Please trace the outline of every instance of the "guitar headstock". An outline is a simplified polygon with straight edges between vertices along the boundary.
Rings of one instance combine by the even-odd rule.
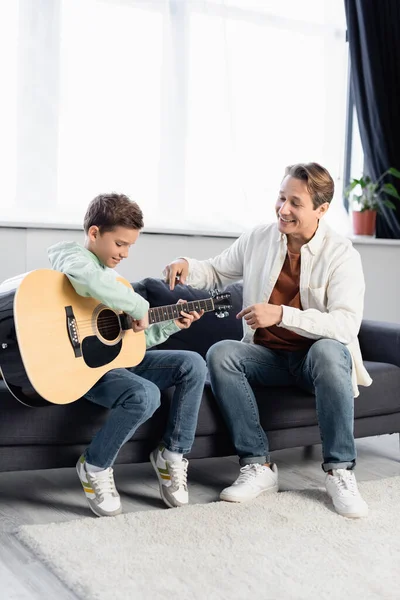
[[[226,292],[222,293],[215,289],[211,293],[214,305],[214,309],[215,315],[219,318],[224,318],[229,316],[229,311],[232,307],[231,300],[231,292]]]

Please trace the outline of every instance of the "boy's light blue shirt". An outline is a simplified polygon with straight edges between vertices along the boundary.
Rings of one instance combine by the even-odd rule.
[[[102,264],[97,256],[76,242],[60,242],[48,248],[48,255],[52,268],[66,275],[79,295],[85,297],[92,297],[112,309],[122,311],[130,315],[135,319],[142,319],[149,309],[149,303],[132,289],[127,287],[116,279],[117,275],[115,271]],[[163,343],[170,335],[180,330],[174,321],[168,321],[163,323],[151,325],[145,332],[147,348]]]

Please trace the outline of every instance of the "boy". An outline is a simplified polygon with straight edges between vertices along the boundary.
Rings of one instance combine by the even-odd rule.
[[[167,426],[160,446],[151,453],[150,460],[157,475],[162,499],[169,508],[188,504],[187,475],[188,462],[182,455],[190,451],[193,442],[206,373],[205,362],[199,354],[187,351],[154,351],[146,353],[141,363],[131,369],[114,369],[102,377],[85,396],[89,401],[111,409],[108,419],[77,462],[77,471],[91,510],[98,516],[113,516],[121,513],[120,497],[115,486],[112,466],[120,449],[132,436],[141,424],[148,420],[160,405],[160,390],[175,386]],[[66,274],[77,293],[82,296],[95,298],[114,310],[121,310],[132,316],[134,331],[145,331],[147,348],[162,343],[173,333],[188,327],[202,316],[203,312],[182,313],[179,319],[149,326],[148,317],[149,303],[116,279],[114,269],[121,260],[128,257],[129,249],[137,240],[143,225],[142,211],[137,204],[124,195],[112,193],[97,196],[89,205],[84,219],[85,243],[84,247],[74,242],[61,242],[49,248],[48,253],[52,268]]]

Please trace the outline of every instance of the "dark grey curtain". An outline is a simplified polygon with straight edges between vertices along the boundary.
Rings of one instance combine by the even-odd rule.
[[[400,0],[344,0],[346,13],[351,65],[351,82],[357,113],[367,173],[376,178],[389,167],[400,169]],[[395,211],[382,206],[382,214],[378,215],[377,221],[376,236],[382,238],[400,238],[400,204],[397,200],[389,198],[397,206]],[[390,182],[400,191],[399,180],[394,179]]]

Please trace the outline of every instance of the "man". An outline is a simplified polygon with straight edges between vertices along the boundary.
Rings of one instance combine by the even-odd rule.
[[[232,485],[221,492],[220,499],[227,501],[240,502],[256,498],[261,492],[278,491],[278,469],[270,460],[267,436],[261,426],[257,404],[251,385],[275,386],[296,385],[315,394],[318,419],[321,435],[326,488],[337,512],[345,517],[365,517],[369,510],[358,490],[354,472],[356,453],[353,430],[354,408],[353,398],[358,395],[358,385],[370,385],[372,380],[364,368],[357,337],[362,318],[365,285],[360,257],[349,240],[336,234],[322,221],[334,194],[334,183],[327,170],[315,163],[287,166],[276,204],[277,223],[260,226],[243,235],[217,257],[202,261],[180,258],[166,267],[166,275],[172,290],[177,278],[195,287],[210,288],[243,279],[243,310],[236,316],[243,319],[244,337],[241,342],[225,339],[209,349],[207,360],[212,388],[225,419],[240,460],[240,475]]]

